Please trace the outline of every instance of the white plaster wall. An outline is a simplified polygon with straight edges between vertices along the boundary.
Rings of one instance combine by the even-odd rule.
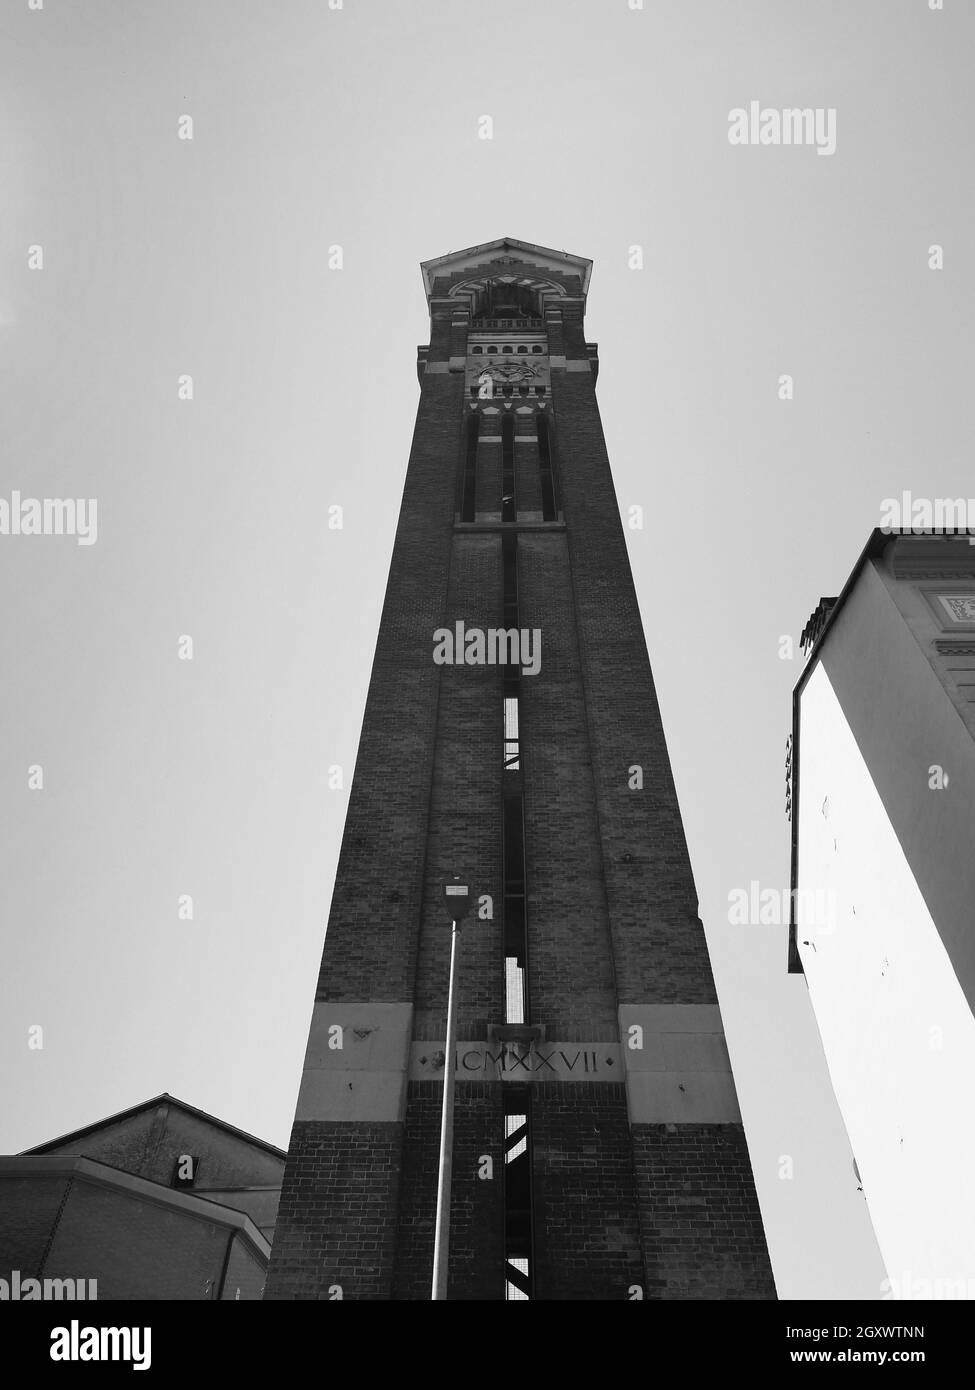
[[[809,677],[801,698],[799,814],[799,891],[825,889],[833,920],[809,922],[801,895],[798,904],[798,945],[837,1098],[857,1161],[881,1252],[895,1289],[910,1296],[938,1296],[975,1295],[975,1020],[825,671],[819,664]]]

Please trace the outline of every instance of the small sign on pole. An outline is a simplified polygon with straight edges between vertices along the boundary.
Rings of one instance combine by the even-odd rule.
[[[468,914],[473,902],[473,896],[469,881],[459,875],[455,875],[445,880],[443,886],[443,897],[444,905],[450,920],[459,922]]]

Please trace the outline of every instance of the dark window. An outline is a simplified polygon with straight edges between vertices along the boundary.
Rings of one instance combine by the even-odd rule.
[[[517,570],[517,549],[515,533],[504,535],[502,547],[503,573],[503,618],[505,628],[519,628]],[[516,683],[514,691],[506,692],[517,696],[517,681],[518,673],[516,668],[510,676]],[[506,683],[509,678],[506,674]]]
[[[521,1006],[522,1019],[513,1021],[526,1022],[527,1002],[524,991],[526,968],[525,871],[523,812],[523,802],[521,788],[516,786],[503,795],[503,831],[502,842],[503,864],[503,932],[505,957],[510,958],[522,973],[521,980],[523,991]]]
[[[537,416],[537,428],[540,481],[544,521],[557,521],[557,507],[555,489],[555,483],[548,417],[540,411]]]
[[[479,429],[479,415],[473,411],[468,418],[466,432],[466,446],[461,509],[461,521],[466,522],[475,522],[476,490],[476,469]]]
[[[515,522],[517,513],[516,508],[514,462],[514,418],[508,413],[501,420],[502,454],[502,501],[501,516],[502,522]],[[510,389],[504,394],[510,394]]]
[[[176,1159],[173,1172],[172,1186],[176,1188],[188,1188],[193,1187],[198,1177],[200,1161],[199,1157],[186,1154],[179,1154]]]

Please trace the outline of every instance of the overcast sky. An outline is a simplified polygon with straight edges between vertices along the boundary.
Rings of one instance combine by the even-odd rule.
[[[587,330],[600,349],[599,401],[621,505],[642,504],[647,524],[628,537],[780,1298],[878,1297],[883,1270],[830,1086],[804,980],[786,975],[786,927],[730,925],[729,892],[789,885],[784,760],[801,627],[821,595],[838,593],[888,495],[968,496],[971,486],[973,6],[958,0],[933,13],[926,0],[645,0],[535,0],[515,8],[452,0],[205,0],[4,1],[0,10],[0,384],[3,430],[0,495],[97,498],[97,542],[83,547],[71,536],[0,536],[3,678],[0,687],[1,1151],[17,1151],[166,1091],[281,1146],[287,1146],[348,793],[328,789],[329,766],[352,770],[418,394],[414,354],[429,332],[418,262],[506,234],[594,259]],[[751,105],[835,110],[835,150],[729,143],[729,112]],[[330,505],[344,507],[345,529],[328,530]],[[329,271],[327,247],[341,244],[345,267]],[[944,270],[928,269],[933,243],[944,245]],[[193,921],[178,918],[181,894],[193,895]],[[178,377],[189,373],[195,397],[178,400]],[[480,116],[493,116],[493,140],[478,139]],[[193,661],[178,659],[182,634],[193,636]]]

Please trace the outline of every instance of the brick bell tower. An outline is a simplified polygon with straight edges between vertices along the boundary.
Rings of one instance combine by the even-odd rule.
[[[440,884],[451,872],[468,875],[480,907],[463,928],[459,958],[457,1075],[448,1298],[470,1300],[773,1299],[776,1294],[595,393],[599,357],[583,331],[591,261],[507,238],[423,263],[431,343],[418,349],[420,399],[319,978],[265,1296],[277,1299],[430,1299],[451,931]]]

